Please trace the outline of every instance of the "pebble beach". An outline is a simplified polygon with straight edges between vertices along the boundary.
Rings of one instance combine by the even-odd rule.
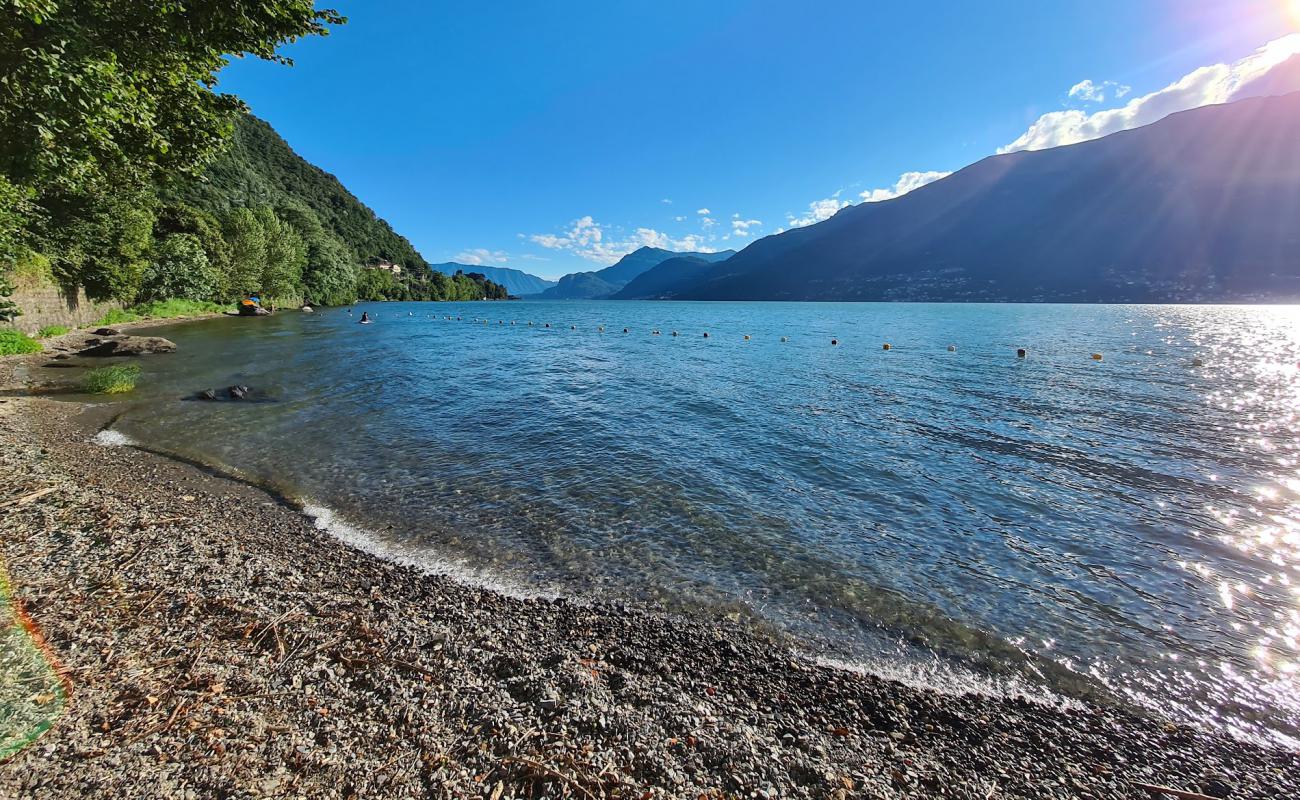
[[[203,467],[128,445],[106,446],[95,436],[115,415],[112,404],[85,404],[28,394],[41,357],[0,361],[0,550],[14,595],[69,687],[70,697],[49,730],[0,766],[0,798],[514,797],[633,798],[789,797],[794,798],[1136,798],[1151,785],[1218,798],[1300,797],[1300,759],[1297,754],[1178,724],[1120,705],[1045,705],[1022,698],[946,693],[816,664],[783,639],[726,621],[589,598],[514,597],[388,562],[342,543],[286,499]]]

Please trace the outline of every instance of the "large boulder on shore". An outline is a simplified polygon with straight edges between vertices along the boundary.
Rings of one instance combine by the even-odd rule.
[[[77,355],[96,357],[123,356],[138,356],[147,354],[166,353],[174,352],[177,348],[174,342],[161,337],[147,336],[133,336],[122,334],[87,339],[85,343],[87,347],[79,351]]]

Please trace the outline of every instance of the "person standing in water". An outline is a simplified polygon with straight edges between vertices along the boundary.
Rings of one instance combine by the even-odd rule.
[[[371,321],[368,316],[368,312],[363,311],[363,312],[359,321],[361,323],[367,323]]]

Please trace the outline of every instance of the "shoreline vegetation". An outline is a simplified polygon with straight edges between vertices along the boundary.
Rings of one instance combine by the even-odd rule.
[[[1274,798],[1300,794],[1300,762],[1293,753],[1166,721],[1127,707],[1074,703],[1057,708],[1014,697],[949,694],[812,663],[787,640],[728,621],[597,599],[512,597],[383,560],[342,542],[284,499],[205,469],[134,447],[96,444],[115,408],[24,396],[39,356],[0,359],[0,502],[5,504],[0,550],[13,590],[69,679],[71,699],[46,733],[0,766],[0,796],[610,797],[1063,797],[1132,798],[1143,783],[1231,798]]]
[[[435,272],[415,247],[331,175],[305,161],[266,123],[254,117],[237,97],[214,92],[215,75],[230,54],[247,54],[288,65],[278,46],[303,37],[322,36],[347,20],[335,12],[295,0],[120,9],[112,4],[51,5],[22,1],[0,25],[0,36],[16,55],[6,66],[7,93],[0,100],[0,324],[23,313],[10,298],[15,286],[47,287],[129,307],[181,303],[225,305],[258,294],[269,308],[348,305],[359,301],[508,299],[506,288],[473,271]]]

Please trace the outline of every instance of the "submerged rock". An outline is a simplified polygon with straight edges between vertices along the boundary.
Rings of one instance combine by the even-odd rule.
[[[189,399],[205,401],[222,401],[261,402],[273,402],[272,398],[267,397],[262,393],[256,391],[245,385],[232,385],[224,389],[216,390],[211,388],[200,391]]]

